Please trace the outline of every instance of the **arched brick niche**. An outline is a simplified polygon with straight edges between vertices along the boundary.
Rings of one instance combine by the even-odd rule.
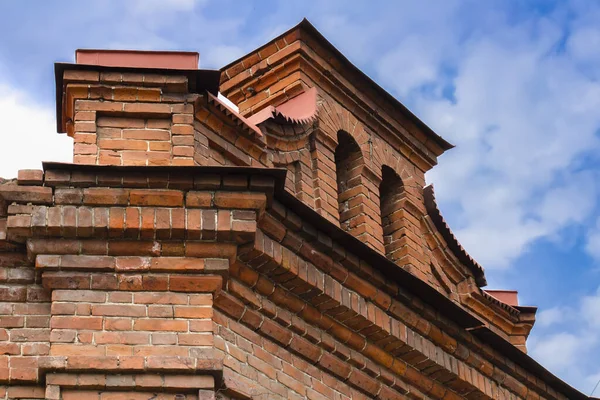
[[[370,172],[366,165],[364,153],[354,138],[344,130],[339,130],[337,134],[338,143],[334,153],[334,158],[336,170],[337,195],[339,215],[339,221],[341,228],[360,238],[371,247],[383,252],[383,245],[379,215],[379,200],[377,190],[379,179]]]
[[[362,201],[360,183],[361,185],[361,173],[364,165],[364,161],[359,146],[349,134],[343,131],[338,131],[338,145],[335,151],[336,176],[338,189],[338,199],[340,219],[340,225],[344,230],[349,231],[355,226],[352,222],[353,218],[359,215],[360,211],[359,207]]]
[[[386,255],[391,255],[398,247],[400,238],[406,236],[404,223],[402,216],[403,201],[406,197],[406,193],[402,179],[389,166],[382,166],[382,179],[379,188],[381,217],[385,250]]]

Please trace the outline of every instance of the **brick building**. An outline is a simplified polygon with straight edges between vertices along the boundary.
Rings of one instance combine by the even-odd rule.
[[[486,292],[484,271],[456,240],[437,208],[432,187],[425,187],[424,174],[436,164],[437,157],[453,147],[349,62],[305,20],[272,41],[218,71],[197,69],[197,53],[78,51],[76,64],[56,64],[57,130],[74,138],[74,164],[44,163],[44,171],[20,170],[18,180],[0,182],[0,385],[0,399],[463,399],[587,399],[526,355],[526,339],[534,323],[536,308],[518,305],[515,292]]]

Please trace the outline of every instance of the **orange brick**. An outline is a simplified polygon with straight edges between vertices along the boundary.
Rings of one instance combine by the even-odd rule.
[[[145,114],[152,114],[167,115],[171,114],[171,107],[169,104],[145,103],[126,103],[124,106],[124,111],[127,112]]]
[[[171,137],[170,133],[166,130],[150,129],[123,129],[122,134],[122,138],[125,139],[150,140],[151,141],[169,141]]]
[[[153,206],[176,207],[183,205],[183,194],[181,191],[173,190],[132,190],[130,196],[130,201],[131,205],[146,206]]]
[[[56,329],[92,329],[97,330],[102,329],[102,318],[98,317],[85,317],[79,316],[75,317],[57,316],[53,316],[51,320],[51,328]]]
[[[43,171],[39,170],[28,170],[18,170],[18,185],[41,185],[43,181]]]
[[[177,318],[205,319],[209,319],[212,318],[212,307],[188,306],[174,306],[174,316]]]
[[[139,331],[155,331],[178,332],[183,332],[188,331],[188,322],[181,320],[174,320],[152,319],[139,319],[134,321],[133,329]]]

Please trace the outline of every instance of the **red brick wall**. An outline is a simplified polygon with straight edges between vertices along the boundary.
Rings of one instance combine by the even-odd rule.
[[[264,169],[260,174],[235,170],[112,170],[75,168],[20,174],[29,185],[1,184],[0,193],[7,204],[0,217],[3,223],[0,258],[0,350],[0,398],[141,398],[151,392],[164,399],[258,398],[381,399],[538,398],[565,398],[485,344],[410,291],[359,258],[278,200],[274,181]]]

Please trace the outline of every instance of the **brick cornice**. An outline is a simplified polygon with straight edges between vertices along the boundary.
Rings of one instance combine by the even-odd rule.
[[[427,392],[432,389],[430,380],[426,376],[407,374],[407,368],[422,369],[425,360],[435,365],[436,361],[425,347],[414,348],[414,343],[433,340],[435,344],[456,357],[455,362],[468,364],[485,375],[485,379],[493,379],[494,368],[473,352],[464,352],[464,347],[458,347],[451,337],[443,335],[440,330],[432,325],[424,332],[419,327],[418,316],[397,301],[388,299],[376,289],[361,281],[357,277],[327,263],[317,263],[321,269],[328,265],[328,273],[336,279],[351,285],[348,289],[357,291],[359,298],[357,304],[361,305],[361,296],[365,295],[363,310],[353,309],[355,301],[349,297],[347,303],[338,298],[344,295],[344,286],[326,276],[322,286],[318,275],[314,284],[310,282],[311,271],[315,269],[313,264],[295,266],[294,255],[286,262],[286,247],[290,243],[270,224],[264,227],[275,236],[267,251],[267,238],[263,236],[265,249],[257,243],[241,248],[240,263],[233,264],[231,275],[244,282],[250,288],[293,313],[301,316],[305,321],[325,330],[343,343],[403,377],[410,383],[416,385]],[[466,393],[478,390],[477,382],[461,381],[457,369],[451,383],[448,379],[445,384]],[[386,312],[396,318],[402,316],[409,319],[400,320],[412,329],[407,340],[405,330],[394,328],[393,319],[387,319],[388,323],[392,321],[391,327],[385,328]],[[526,389],[511,378],[506,378],[509,390],[522,394]],[[231,304],[223,304],[217,299],[215,304],[231,314],[233,310]],[[315,254],[315,249],[302,254],[309,259]],[[243,322],[243,306],[235,316]],[[248,301],[233,288],[242,301]],[[398,332],[404,332],[404,339],[397,336]],[[251,301],[248,306],[260,309],[261,305],[253,306]],[[450,394],[442,390],[439,397]],[[401,356],[393,361],[396,353]],[[354,333],[352,329],[358,329],[360,333]],[[289,292],[280,288],[282,284]],[[284,254],[278,260],[277,254]],[[368,346],[374,341],[375,347]],[[377,346],[384,346],[379,351]],[[398,315],[396,310],[402,310]]]

